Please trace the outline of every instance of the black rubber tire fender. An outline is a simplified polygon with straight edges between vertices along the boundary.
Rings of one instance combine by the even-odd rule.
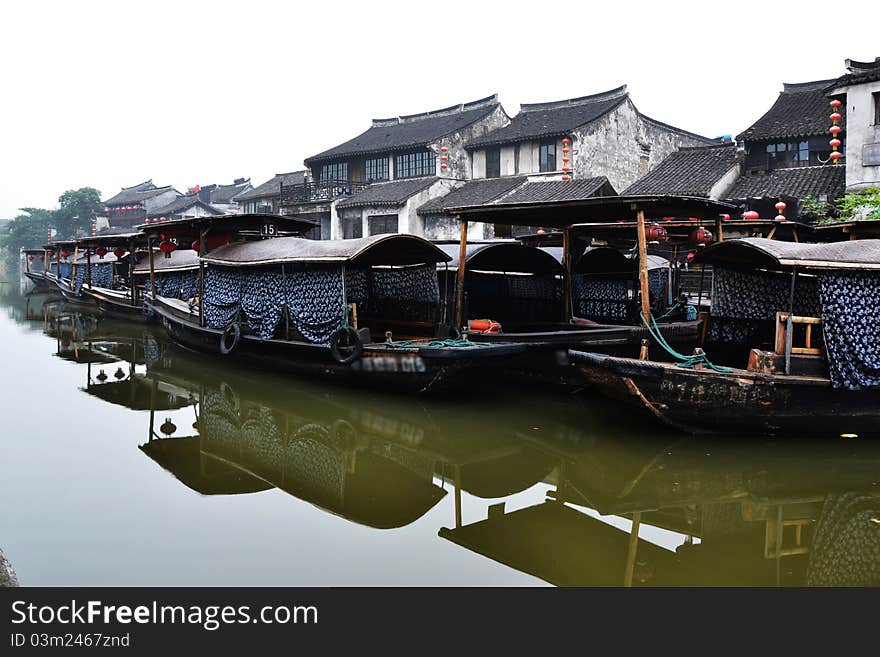
[[[220,353],[224,355],[228,355],[233,353],[239,345],[241,338],[241,326],[237,323],[231,323],[223,331],[220,337],[219,345]],[[231,335],[232,341],[229,345],[229,339]]]
[[[363,351],[363,344],[356,330],[350,327],[339,327],[330,337],[329,344],[331,353],[336,361],[341,364],[348,364],[353,362],[361,356]],[[343,348],[340,343],[345,339],[349,346]]]

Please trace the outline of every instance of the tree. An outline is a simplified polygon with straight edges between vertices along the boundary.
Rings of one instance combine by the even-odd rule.
[[[23,213],[15,217],[9,225],[8,229],[0,238],[0,247],[6,251],[6,256],[9,261],[17,261],[20,248],[30,248],[42,246],[47,242],[49,226],[53,219],[54,212],[49,210],[37,208],[21,208]]]
[[[78,231],[88,234],[91,230],[91,219],[104,210],[100,198],[100,191],[90,187],[85,187],[75,190],[67,190],[59,198],[59,207],[53,214],[53,223],[58,231],[58,237],[74,237]]]

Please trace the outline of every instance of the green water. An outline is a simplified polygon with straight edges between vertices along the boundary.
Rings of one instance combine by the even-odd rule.
[[[483,392],[442,399],[387,396],[252,370],[174,347],[157,327],[102,320],[46,297],[6,294],[1,315],[3,427],[0,469],[0,544],[24,585],[622,585],[629,571],[634,585],[791,585],[880,583],[880,443],[862,440],[804,441],[741,436],[693,438],[666,431],[624,408],[589,394],[487,387]],[[629,552],[632,517],[641,521],[634,553]]]

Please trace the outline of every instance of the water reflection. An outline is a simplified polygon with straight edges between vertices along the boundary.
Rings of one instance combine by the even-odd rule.
[[[686,438],[645,425],[604,400],[569,399],[533,391],[501,390],[489,385],[482,399],[426,400],[379,395],[322,386],[227,366],[221,360],[180,350],[164,340],[161,330],[99,320],[47,301],[40,309],[45,333],[54,340],[56,356],[81,364],[84,393],[108,403],[143,412],[143,433],[130,438],[145,456],[188,489],[210,496],[255,494],[276,489],[358,526],[387,530],[407,527],[439,510],[442,518],[419,536],[424,543],[440,541],[471,556],[477,566],[490,560],[556,585],[880,585],[880,444],[869,442],[776,441],[763,438]]]

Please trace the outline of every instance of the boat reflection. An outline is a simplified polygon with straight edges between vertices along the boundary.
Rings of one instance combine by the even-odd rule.
[[[864,440],[816,441],[690,437],[664,432],[620,412],[620,408],[599,399],[585,412],[583,403],[518,391],[488,392],[480,404],[442,399],[416,400],[329,388],[237,368],[177,348],[140,327],[102,323],[89,331],[86,320],[69,319],[52,325],[59,335],[85,330],[88,336],[75,341],[88,378],[84,391],[109,402],[149,412],[149,427],[141,451],[188,487],[202,494],[240,494],[277,489],[354,523],[385,530],[410,525],[443,502],[449,517],[438,536],[470,551],[553,584],[586,586],[775,585],[879,585],[880,573],[880,444]]]

